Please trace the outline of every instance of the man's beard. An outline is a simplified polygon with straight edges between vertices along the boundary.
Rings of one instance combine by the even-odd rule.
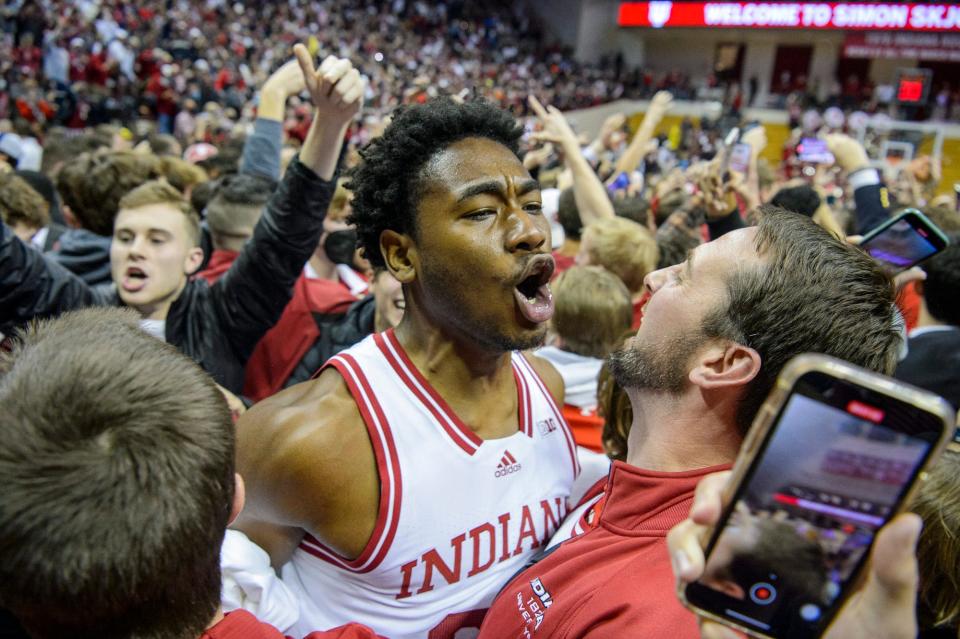
[[[664,392],[673,395],[680,395],[687,384],[689,372],[688,365],[692,356],[704,341],[702,333],[694,335],[686,334],[659,344],[654,347],[639,344],[637,340],[630,342],[611,354],[608,361],[612,373],[617,383],[621,388]]]

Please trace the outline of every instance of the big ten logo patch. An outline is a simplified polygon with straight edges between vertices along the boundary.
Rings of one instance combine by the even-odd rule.
[[[560,427],[556,419],[552,418],[547,418],[547,419],[538,421],[537,425],[541,435],[547,435],[555,431]]]

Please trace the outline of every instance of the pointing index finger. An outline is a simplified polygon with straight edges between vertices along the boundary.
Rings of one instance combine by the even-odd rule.
[[[528,95],[528,102],[530,106],[538,117],[542,119],[547,117],[547,112],[543,106],[539,101],[534,95]]]

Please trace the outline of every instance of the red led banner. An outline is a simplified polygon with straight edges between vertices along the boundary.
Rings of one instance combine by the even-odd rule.
[[[619,9],[618,24],[624,27],[647,27],[660,28],[683,27],[756,28],[765,29],[835,29],[870,31],[960,32],[960,4],[926,4],[906,3],[888,4],[857,2],[798,2],[622,2]]]

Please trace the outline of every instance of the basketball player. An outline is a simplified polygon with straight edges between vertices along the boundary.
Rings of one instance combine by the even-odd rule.
[[[567,511],[566,499],[579,469],[572,438],[554,399],[563,397],[562,379],[546,362],[520,352],[541,344],[554,307],[548,283],[554,270],[548,224],[541,211],[540,189],[516,155],[521,130],[510,115],[481,102],[458,104],[444,98],[401,110],[386,131],[362,152],[363,161],[352,177],[354,216],[361,245],[374,267],[386,267],[403,286],[407,309],[398,328],[371,337],[331,359],[317,379],[293,387],[255,406],[239,422],[238,468],[247,481],[248,506],[236,527],[268,552],[286,583],[300,597],[300,619],[291,634],[339,625],[337,620],[361,622],[394,639],[452,637],[460,628],[478,628],[491,598],[558,526]]]

